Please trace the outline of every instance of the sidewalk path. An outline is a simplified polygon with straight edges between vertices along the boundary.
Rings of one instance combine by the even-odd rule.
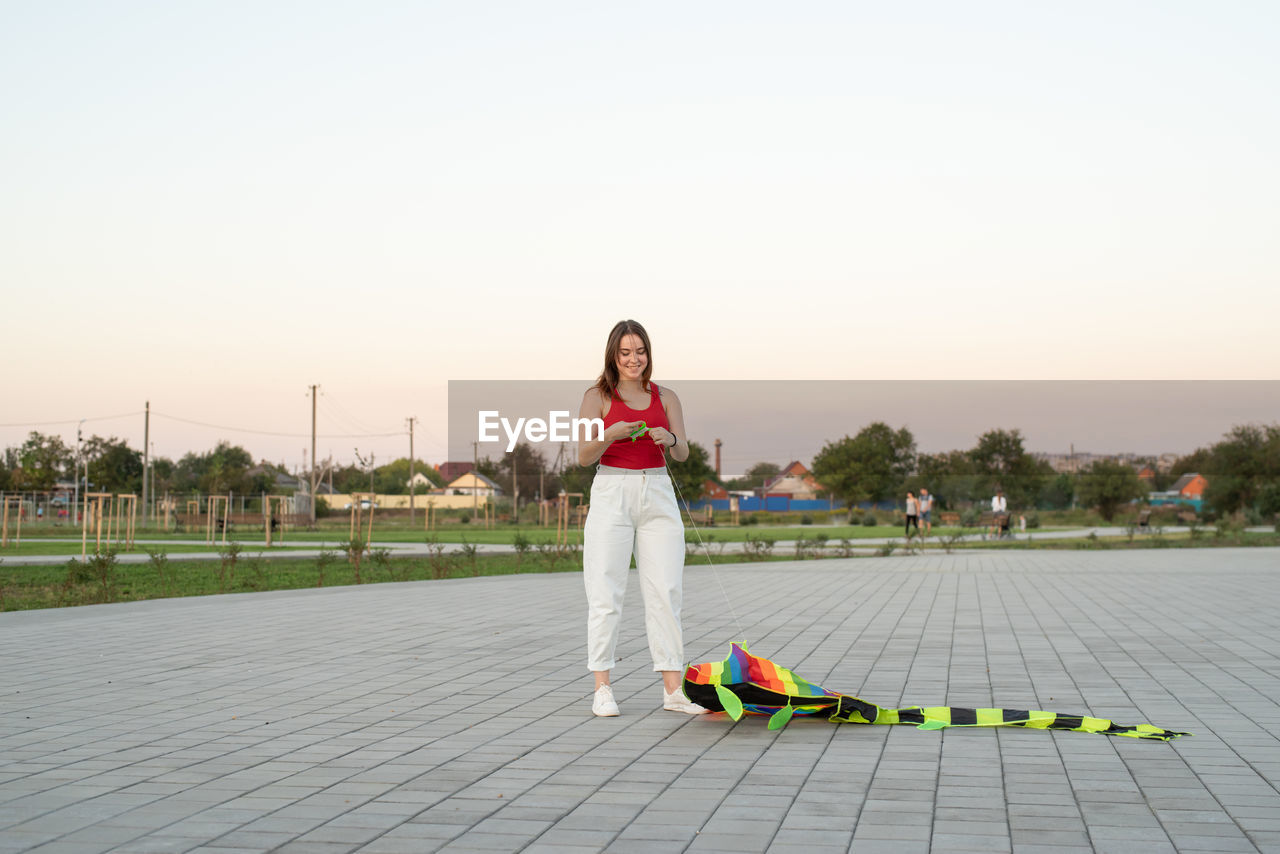
[[[525,575],[185,599],[0,614],[0,852],[199,852],[651,852],[1039,852],[1280,851],[1280,559],[1273,548],[930,555],[689,568],[686,577],[686,653],[694,662],[722,658],[737,637],[812,681],[880,703],[1028,707],[1153,723],[1196,735],[1166,743],[1027,730],[917,730],[797,720],[773,733],[762,718],[690,717],[659,710],[659,686],[648,664],[640,599],[633,572],[614,680],[622,717],[592,718],[584,656],[585,597],[575,574]],[[730,616],[721,580],[743,625]]]

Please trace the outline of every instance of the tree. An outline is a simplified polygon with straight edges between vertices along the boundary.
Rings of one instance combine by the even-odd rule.
[[[177,465],[171,460],[160,456],[151,460],[151,474],[157,495],[164,495],[174,490],[176,486]]]
[[[1132,500],[1144,497],[1147,493],[1135,470],[1129,465],[1108,460],[1097,460],[1081,476],[1079,486],[1079,497],[1084,506],[1096,506],[1100,515],[1108,522],[1112,521],[1120,507]]]
[[[246,493],[251,491],[251,480],[247,474],[253,463],[252,456],[244,448],[222,441],[211,451],[200,454],[189,452],[178,462],[176,479],[181,490],[206,494],[224,494],[230,492]]]
[[[143,469],[142,454],[128,447],[127,443],[114,437],[104,439],[94,434],[82,444],[82,452],[90,485],[97,491],[111,493],[131,493],[138,494],[141,490]]]
[[[504,455],[496,462],[494,475],[488,475],[509,495],[512,490],[512,468],[514,460],[516,478],[520,498],[527,502],[534,499],[544,488],[546,494],[541,497],[557,495],[561,488],[560,479],[553,473],[549,473],[543,453],[534,449],[529,443],[517,443],[513,451]]]
[[[409,491],[409,477],[410,460],[406,457],[376,468],[374,472],[374,491],[380,494],[408,495]],[[429,480],[433,487],[443,486],[443,482],[438,472],[421,460],[415,460],[414,467],[415,474],[421,474]],[[426,487],[419,485],[415,491],[421,493]]]
[[[781,472],[781,468],[776,464],[769,462],[758,462],[748,469],[744,477],[734,479],[725,485],[728,489],[739,490],[757,489],[762,487],[768,480]]]
[[[1207,505],[1219,514],[1228,514],[1249,509],[1265,514],[1272,501],[1272,492],[1280,482],[1280,425],[1239,425],[1232,428],[1221,441],[1210,447],[1207,467],[1199,472],[1209,481],[1204,498]]]
[[[74,465],[73,453],[58,436],[48,436],[33,430],[23,445],[18,448],[16,456],[16,466],[11,473],[12,486],[20,490],[50,490],[57,480],[70,474]]]
[[[347,464],[340,467],[334,468],[332,472],[332,481],[335,492],[345,494],[368,491],[369,485],[369,472],[354,464]]]
[[[1003,490],[1011,506],[1032,506],[1040,491],[1044,482],[1053,472],[1047,464],[1040,464],[1023,448],[1023,437],[1018,429],[1010,430],[996,429],[983,434],[976,445],[969,453],[975,473],[979,474],[982,487],[990,494],[998,488]]]
[[[964,502],[968,502],[982,497],[979,475],[975,473],[973,464],[967,451],[954,450],[949,452],[917,456],[917,475],[913,480],[915,486],[927,488],[937,501],[939,508],[955,508]]]
[[[1042,488],[1036,505],[1048,509],[1066,509],[1072,506],[1075,495],[1076,480],[1069,474],[1065,473],[1060,473],[1048,479]]]
[[[916,449],[914,438],[906,426],[896,431],[882,422],[875,422],[862,429],[856,436],[826,443],[813,460],[813,475],[830,494],[851,507],[861,501],[881,502],[895,497],[904,481],[915,467]]]
[[[715,480],[715,472],[709,463],[709,456],[706,448],[696,442],[688,441],[689,454],[686,460],[678,461],[668,456],[667,464],[675,485],[678,489],[678,495],[690,504],[698,501],[702,494],[704,483],[708,480]]]

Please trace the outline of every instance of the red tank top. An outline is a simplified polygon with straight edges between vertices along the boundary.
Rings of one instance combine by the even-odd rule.
[[[628,469],[661,468],[665,465],[663,451],[647,433],[634,441],[625,437],[614,442],[606,449],[599,464]],[[640,411],[630,408],[616,393],[611,403],[609,411],[603,420],[606,428],[619,421],[644,421],[649,428],[660,427],[669,430],[669,422],[661,402],[657,385],[650,382],[651,392],[650,403],[647,409]]]

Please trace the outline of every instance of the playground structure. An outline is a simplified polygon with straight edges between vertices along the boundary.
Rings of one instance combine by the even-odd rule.
[[[113,542],[123,546],[126,551],[134,549],[137,509],[137,494],[85,493],[83,497],[82,518],[82,560],[87,558],[87,541],[90,528],[95,532],[95,554],[101,553],[104,536],[103,528],[104,520],[106,524],[105,538],[109,548]]]
[[[23,512],[23,504],[21,496],[3,496],[3,531],[0,537],[0,548],[7,548],[9,544],[9,521],[11,505],[16,507],[16,535],[15,546],[20,545],[21,541],[21,527]]]
[[[361,538],[367,547],[372,540],[373,520],[377,497],[375,493],[352,493],[351,511],[349,534],[349,541],[354,542],[363,532],[363,516],[366,511],[368,515],[367,534]],[[368,504],[367,508],[362,505]]]

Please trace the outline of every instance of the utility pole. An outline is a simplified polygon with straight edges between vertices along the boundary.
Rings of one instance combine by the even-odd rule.
[[[316,507],[318,499],[317,495],[318,483],[316,464],[316,421],[317,393],[318,385],[314,384],[310,386],[312,402],[311,435],[311,470],[309,478],[310,492],[310,521],[313,527],[316,520]]]
[[[407,419],[409,430],[409,477],[410,499],[409,503],[410,515],[410,527],[412,528],[414,524],[415,514],[415,474],[414,451],[414,426],[416,418],[411,416]]]
[[[478,519],[478,494],[479,482],[478,459],[478,441],[473,442],[473,520]]]
[[[81,419],[77,427],[76,452],[74,470],[74,479],[75,483],[73,501],[76,503],[72,509],[71,517],[74,523],[79,523],[80,505],[79,501],[80,491],[80,481],[79,477],[81,456],[82,426],[86,419]],[[86,483],[86,493],[87,491],[87,481]]]
[[[517,473],[518,451],[518,444],[516,449],[512,451],[512,483],[513,509],[512,518],[518,522],[518,488]]]
[[[150,517],[148,506],[148,474],[150,470],[149,411],[149,401],[146,401],[144,423],[144,468],[142,484],[143,525],[146,526]]]

